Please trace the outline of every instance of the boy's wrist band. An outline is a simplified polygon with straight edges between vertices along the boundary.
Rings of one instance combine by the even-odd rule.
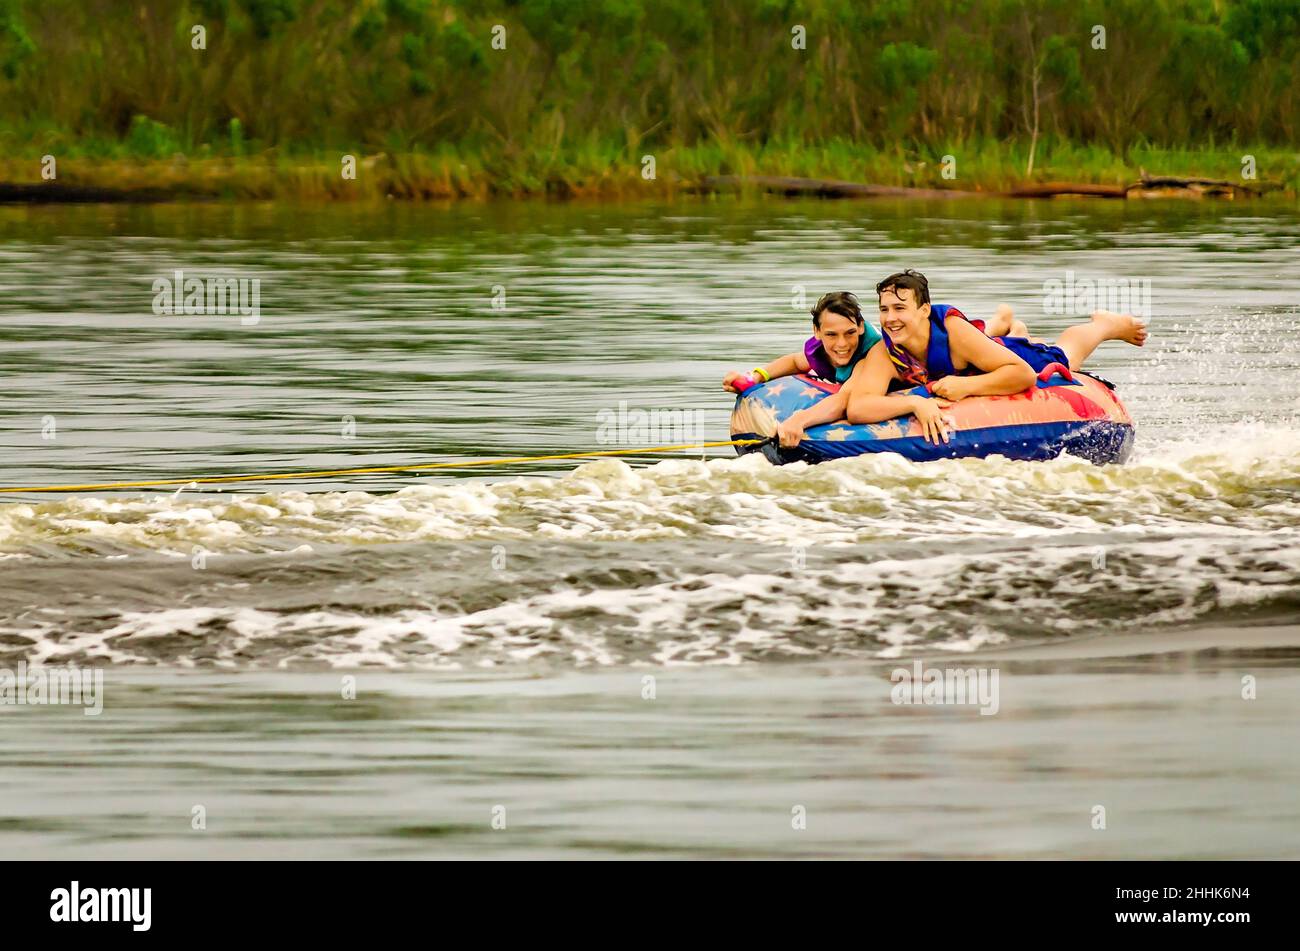
[[[754,376],[758,378],[764,383],[769,382],[771,378],[767,372],[761,367],[755,367],[752,372]]]

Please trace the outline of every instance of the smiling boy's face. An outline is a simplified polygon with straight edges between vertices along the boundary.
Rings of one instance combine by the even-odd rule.
[[[918,335],[928,322],[931,308],[929,303],[916,305],[914,291],[908,288],[887,287],[880,293],[879,308],[881,329],[897,342],[902,343]]]
[[[819,324],[814,329],[814,336],[822,342],[824,349],[832,364],[837,367],[847,366],[857,351],[863,332],[863,327],[851,319],[825,309],[820,315]]]

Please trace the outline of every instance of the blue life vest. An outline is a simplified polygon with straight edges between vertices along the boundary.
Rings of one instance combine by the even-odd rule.
[[[884,335],[887,351],[901,381],[910,385],[924,385],[951,375],[974,375],[982,372],[976,366],[957,370],[953,364],[945,318],[955,315],[965,319],[981,332],[985,330],[985,322],[967,317],[951,305],[931,304],[930,334],[924,367],[917,358]],[[1002,336],[990,338],[1012,352],[1038,374],[1054,363],[1069,369],[1068,355],[1058,346],[1032,341],[1025,337]]]
[[[970,370],[958,371],[953,366],[945,320],[949,315],[964,318],[983,333],[984,321],[971,320],[953,305],[931,304],[929,341],[924,365],[912,354],[893,342],[887,334],[883,335],[889,356],[895,367],[900,380],[910,385],[923,385],[949,375],[964,374]]]
[[[952,362],[948,334],[945,321],[950,311],[956,310],[952,305],[932,304],[930,318],[931,330],[926,359],[926,369],[931,381],[958,373]],[[957,311],[958,315],[965,316]]]

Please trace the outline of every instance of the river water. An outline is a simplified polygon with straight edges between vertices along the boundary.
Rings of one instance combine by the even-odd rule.
[[[1169,203],[697,203],[669,205],[213,205],[0,209],[0,337],[7,386],[0,407],[3,485],[30,489],[0,496],[0,666],[81,664],[104,672],[104,712],[0,704],[0,855],[785,856],[1300,857],[1294,730],[1300,699],[1300,221],[1294,206]],[[799,347],[810,301],[828,288],[870,293],[879,277],[908,265],[927,272],[935,298],[979,317],[1003,301],[1047,338],[1078,317],[1045,312],[1050,281],[1125,280],[1149,288],[1151,342],[1142,350],[1106,344],[1091,365],[1114,383],[1139,426],[1135,454],[1126,466],[967,460],[916,465],[888,455],[782,468],[720,448],[583,461],[463,465],[498,457],[727,439],[729,403],[719,378]],[[893,704],[890,673],[914,660],[1000,671],[1000,709]],[[154,280],[177,272],[259,280],[256,316],[156,314]],[[432,463],[460,464],[423,472],[123,491],[36,492],[42,486]]]

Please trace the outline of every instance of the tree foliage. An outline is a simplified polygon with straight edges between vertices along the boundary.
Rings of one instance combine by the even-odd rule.
[[[947,150],[967,141],[1025,138],[1025,116],[1034,113],[1042,136],[1123,151],[1135,143],[1179,147],[1235,141],[1295,143],[1300,112],[1300,0],[710,0],[202,0],[0,0],[0,129],[125,142],[154,153],[161,148],[226,150],[233,138],[261,149],[481,149],[509,154],[601,144],[644,150],[678,145],[855,142],[879,148]],[[206,50],[190,46],[195,24],[206,27]],[[492,45],[497,27],[504,27],[505,49]],[[794,42],[795,27],[805,30],[806,48]],[[1105,28],[1105,49],[1096,48],[1097,27]]]

